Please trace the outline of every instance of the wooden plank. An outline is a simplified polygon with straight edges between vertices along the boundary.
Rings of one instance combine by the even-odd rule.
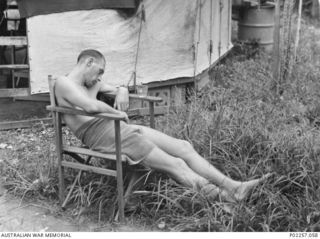
[[[138,108],[136,109],[132,109],[127,112],[127,113],[129,117],[140,116],[146,116],[150,115],[150,113],[149,108]],[[154,115],[163,115],[168,113],[170,107],[168,106],[160,106],[158,107],[154,107]]]
[[[183,77],[179,78],[171,79],[163,81],[158,81],[150,82],[147,84],[149,88],[155,88],[168,86],[182,84],[192,83],[194,82],[193,77]]]
[[[25,64],[11,64],[9,65],[0,65],[0,69],[9,69],[13,70],[18,69],[16,70],[21,69],[29,69],[29,65]]]
[[[13,73],[14,77],[21,78],[29,78],[29,71],[14,71]]]
[[[116,120],[124,120],[125,118],[125,117],[118,115],[109,113],[88,113],[82,110],[74,109],[73,108],[61,107],[47,106],[46,109],[50,111],[57,112],[65,114],[80,115],[89,116],[99,118],[109,119]]]
[[[12,88],[14,89],[10,88],[12,89],[0,89],[0,98],[17,97],[24,96],[28,96],[29,94],[29,88]]]
[[[162,98],[153,96],[143,96],[135,94],[129,94],[129,99],[135,99],[143,101],[156,102],[162,102]],[[106,93],[102,94],[108,96],[106,97],[110,97],[114,98],[116,95],[114,94]]]
[[[134,94],[130,94],[129,97],[132,99],[138,99],[143,101],[156,102],[162,102],[162,98],[158,97],[150,96],[142,96]]]
[[[100,174],[112,176],[116,177],[116,172],[117,171],[108,169],[100,168],[96,167],[82,164],[78,163],[63,161],[61,163],[63,167],[73,168],[76,169],[83,170]]]
[[[45,123],[46,124],[52,124],[52,118],[44,118],[40,119],[36,119],[26,120],[16,121],[0,122],[0,130],[5,130],[21,128],[27,128],[32,127],[32,126],[41,122]]]
[[[86,115],[87,116],[102,118],[115,119],[122,119],[122,117],[117,117],[116,115],[103,113],[104,114],[90,114],[85,112],[81,110],[75,110],[70,108],[60,107],[46,106],[46,109],[50,111],[57,111],[61,113],[72,114]],[[129,117],[138,116],[146,116],[150,114],[149,112],[149,108],[139,108],[135,109],[130,109],[127,113]],[[169,112],[169,107],[167,106],[161,106],[159,107],[154,107],[154,115],[163,115]]]
[[[149,106],[150,122],[150,127],[154,129],[155,127],[154,112],[154,102],[149,102]]]
[[[94,157],[106,159],[113,160],[115,161],[116,159],[116,155],[114,154],[106,154],[95,151],[93,151],[89,149],[77,147],[71,146],[63,145],[63,151],[65,152],[78,153],[76,154],[90,155]],[[122,161],[125,162],[126,162],[126,157],[124,156],[122,156]]]
[[[25,36],[1,36],[0,39],[0,45],[3,46],[11,46],[9,45],[22,46],[27,45],[27,37]]]
[[[15,97],[15,100],[24,101],[32,101],[47,102],[49,103],[50,101],[49,95],[31,95],[29,96]]]

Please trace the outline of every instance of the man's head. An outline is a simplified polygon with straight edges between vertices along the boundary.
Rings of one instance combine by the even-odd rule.
[[[85,80],[84,84],[88,87],[92,87],[94,85],[99,81],[101,81],[101,78],[104,72],[105,66],[105,59],[104,57],[99,51],[91,49],[86,49],[88,50],[83,50],[79,55],[77,60],[77,64],[80,66],[83,71],[84,78]]]
[[[79,55],[77,61],[77,63],[80,63],[91,57],[92,58],[96,59],[97,60],[103,60],[105,63],[105,59],[103,55],[99,51],[92,49],[85,49],[87,50],[83,50]]]

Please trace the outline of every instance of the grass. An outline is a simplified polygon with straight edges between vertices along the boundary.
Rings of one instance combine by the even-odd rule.
[[[319,163],[320,151],[320,96],[319,92],[320,66],[320,49],[318,41],[320,32],[316,33],[313,26],[304,22],[303,24],[297,62],[292,66],[292,73],[286,82],[284,94],[280,97],[276,96],[273,90],[274,84],[270,67],[272,59],[262,52],[239,45],[225,61],[215,67],[211,73],[213,81],[196,96],[191,97],[187,106],[172,110],[168,116],[158,119],[157,127],[168,134],[191,142],[196,150],[227,175],[237,180],[248,180],[269,172],[275,173],[274,177],[253,191],[245,201],[234,205],[234,213],[227,213],[224,203],[209,201],[206,196],[180,186],[162,174],[145,175],[143,181],[147,182],[137,189],[131,198],[132,204],[127,212],[127,216],[168,231],[320,231],[320,167]],[[13,146],[0,151],[1,155],[0,168],[3,180],[10,191],[22,197],[38,197],[57,201],[57,173],[53,129],[49,126],[40,124],[31,129],[4,131],[0,132],[0,142]],[[78,215],[89,209],[95,216],[96,220],[107,221],[113,212],[113,200],[115,196],[114,180],[85,174],[73,194],[71,207]],[[77,142],[66,128],[68,141]],[[67,181],[71,184],[75,173],[70,172]]]

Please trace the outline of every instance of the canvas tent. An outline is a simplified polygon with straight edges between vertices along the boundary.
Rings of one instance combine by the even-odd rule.
[[[136,84],[167,80],[183,77],[194,77],[205,70],[231,49],[231,0],[144,0],[139,2],[132,0],[110,1],[92,0],[61,0],[57,1],[41,0],[19,0],[18,4],[21,15],[27,17],[31,94],[48,92],[47,79],[47,74],[63,75],[69,72],[75,64],[75,60],[81,50],[91,48],[99,50],[106,56],[107,64],[103,80],[115,85],[133,83],[132,76],[136,73]],[[136,9],[132,15],[121,14],[118,9],[125,7]]]

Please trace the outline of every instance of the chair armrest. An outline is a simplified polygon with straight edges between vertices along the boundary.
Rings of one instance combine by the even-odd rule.
[[[143,101],[156,102],[162,102],[162,98],[158,97],[150,96],[143,96],[135,94],[129,94],[129,99],[138,99]],[[113,98],[117,95],[115,94],[107,93],[103,93],[99,92],[102,94],[109,97],[113,97]]]
[[[143,100],[143,101],[156,102],[162,102],[162,98],[158,97],[150,96],[143,96],[135,94],[129,94],[129,98]]]
[[[125,120],[125,117],[116,115],[115,114],[101,113],[88,113],[82,110],[65,107],[60,107],[54,106],[48,105],[50,106],[46,106],[46,109],[50,111],[57,112],[65,114],[81,115],[93,117],[100,118],[115,120]]]

